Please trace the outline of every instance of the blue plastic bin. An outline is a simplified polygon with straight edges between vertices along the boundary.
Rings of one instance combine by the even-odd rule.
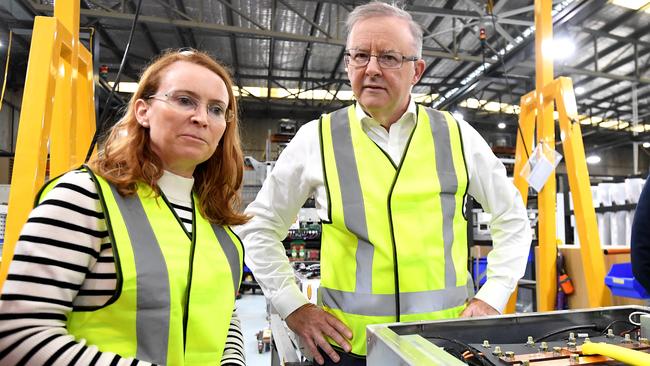
[[[487,272],[486,274],[487,266],[487,258],[474,258],[472,262],[473,270],[473,279],[475,286],[480,287],[486,282],[487,278]]]
[[[650,296],[640,283],[634,278],[632,271],[631,263],[620,263],[618,264],[613,264],[609,272],[605,278],[605,283],[610,289],[613,295],[617,296],[642,299],[648,299]]]

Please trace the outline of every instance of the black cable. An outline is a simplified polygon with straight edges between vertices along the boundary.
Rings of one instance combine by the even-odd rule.
[[[85,162],[88,161],[97,142],[99,134],[103,132],[106,121],[105,119],[109,104],[112,99],[116,89],[120,81],[121,75],[127,59],[134,33],[141,9],[142,0],[139,0],[137,5],[128,39],[118,72],[115,80],[105,104],[99,119],[99,123],[96,130],[86,155]]]
[[[490,360],[486,358],[477,350],[473,347],[456,339],[452,339],[440,336],[427,336],[424,338],[431,339],[437,339],[445,341],[461,346],[465,350],[469,351],[481,365],[496,366]]]
[[[621,323],[622,323],[633,326],[633,330],[637,326],[633,323],[627,320],[615,320],[607,324],[603,329],[601,333],[604,334],[606,334],[607,330],[611,328],[614,324]]]
[[[572,330],[587,329],[593,329],[598,330],[598,326],[595,324],[587,324],[585,325],[579,325],[558,329],[540,337],[534,340],[535,343],[539,342],[555,335],[567,332]]]

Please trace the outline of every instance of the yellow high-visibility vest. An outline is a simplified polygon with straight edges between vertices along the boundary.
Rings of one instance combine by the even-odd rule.
[[[172,208],[163,196],[154,199],[152,190],[148,185],[138,184],[137,194],[123,198],[113,185],[88,170],[96,184],[114,254],[117,278],[117,291],[104,307],[97,309],[75,309],[68,315],[67,330],[77,339],[85,339],[87,344],[96,346],[103,352],[112,352],[127,358],[131,357],[157,364],[173,366],[197,366],[220,365],[235,300],[235,292],[239,288],[243,261],[243,250],[240,240],[228,227],[212,224],[200,215],[197,198],[193,195],[193,235],[188,235]],[[56,184],[55,179],[41,191],[40,198]]]
[[[330,222],[323,222],[321,246],[321,285],[319,289],[319,300],[324,309],[343,321],[353,332],[352,353],[366,355],[365,327],[370,324],[404,321],[427,320],[457,317],[464,308],[468,297],[467,282],[467,223],[463,210],[468,181],[459,126],[450,114],[419,106],[416,125],[411,135],[401,162],[396,164],[366,135],[356,117],[354,105],[322,116],[320,124],[321,144]]]

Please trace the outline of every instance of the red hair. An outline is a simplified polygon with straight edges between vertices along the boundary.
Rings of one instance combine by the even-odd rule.
[[[125,196],[135,194],[137,189],[137,182],[143,182],[152,187],[158,195],[160,191],[157,182],[163,173],[163,165],[161,159],[152,151],[148,130],[139,125],[136,119],[134,105],[137,100],[144,99],[157,92],[164,72],[170,65],[180,61],[193,63],[205,67],[219,76],[224,82],[228,91],[229,101],[226,114],[226,129],[214,154],[207,160],[196,167],[193,174],[195,180],[194,191],[198,197],[201,214],[212,223],[232,225],[243,224],[250,218],[241,213],[239,192],[243,177],[243,160],[238,125],[238,108],[232,88],[233,84],[230,74],[226,67],[204,52],[195,50],[185,51],[168,51],[153,60],[146,68],[141,76],[137,91],[131,97],[125,115],[113,126],[96,158],[89,162],[90,168],[96,173],[115,185],[120,193]]]

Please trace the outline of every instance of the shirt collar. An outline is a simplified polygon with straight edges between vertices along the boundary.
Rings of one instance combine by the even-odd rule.
[[[362,126],[379,126],[380,123],[365,113],[365,112],[358,102],[355,105],[355,112],[357,120],[361,121]],[[413,100],[411,96],[409,103],[405,112],[395,123],[402,123],[406,121],[410,121],[415,122],[417,114],[417,107]]]

